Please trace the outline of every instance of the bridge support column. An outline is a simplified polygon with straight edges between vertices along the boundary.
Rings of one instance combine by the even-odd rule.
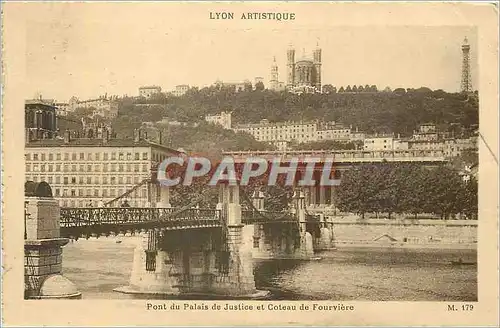
[[[57,201],[51,197],[35,197],[26,197],[25,222],[24,260],[25,276],[25,299],[70,299],[81,298],[81,294],[73,283],[62,275],[62,247],[70,241],[66,238],[60,238],[60,209]],[[42,185],[30,182],[34,187]],[[46,183],[46,188],[50,188]]]
[[[180,294],[180,278],[182,274],[178,268],[182,268],[178,263],[181,257],[178,253],[166,251],[158,248],[158,244],[161,238],[158,230],[152,230],[146,233],[141,233],[138,242],[134,251],[133,266],[129,282],[129,286],[119,287],[114,291],[133,294],[151,294],[174,295]]]
[[[325,250],[329,249],[334,248],[333,241],[333,224],[330,223],[328,217],[322,213],[321,215],[320,213],[320,237],[318,241],[315,246],[316,246],[315,250]]]
[[[294,197],[297,222],[298,226],[299,240],[299,244],[295,249],[295,257],[303,259],[308,259],[313,258],[314,255],[312,235],[306,230],[306,207],[304,193],[301,189],[297,189]]]
[[[212,286],[213,292],[235,297],[242,296],[251,296],[258,293],[255,287],[255,282],[253,274],[253,263],[252,259],[251,246],[244,242],[243,237],[243,229],[244,225],[241,222],[241,206],[239,200],[239,186],[235,185],[221,185],[221,191],[223,210],[226,214],[227,227],[223,227],[226,231],[226,241],[225,250],[226,257],[224,265],[219,270]]]
[[[263,224],[253,224],[253,247],[252,252],[253,258],[270,258],[269,252],[266,248],[266,237]],[[252,201],[254,206],[257,210],[264,211],[264,193],[260,191],[255,191],[252,196]]]
[[[170,192],[169,188],[165,186],[160,185],[158,186],[159,190],[159,202],[158,202],[156,207],[163,208],[169,208],[171,207],[170,200]]]

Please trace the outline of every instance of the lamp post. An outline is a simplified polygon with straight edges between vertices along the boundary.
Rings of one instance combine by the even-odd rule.
[[[28,213],[27,206],[29,202],[27,201],[25,201],[25,205],[24,210],[25,210],[24,221],[24,238],[26,241],[27,237],[27,219],[29,218],[30,214]]]

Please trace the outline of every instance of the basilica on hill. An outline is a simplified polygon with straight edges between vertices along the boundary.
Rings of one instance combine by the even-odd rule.
[[[278,68],[275,57],[271,70],[271,78],[269,84],[269,88],[277,91],[286,89],[287,90],[294,93],[310,93],[321,92],[321,50],[318,45],[312,54],[312,58],[306,56],[305,49],[303,51],[303,55],[296,60],[295,53],[295,49],[291,46],[287,51],[287,79],[286,84],[283,82],[279,82],[278,75]]]

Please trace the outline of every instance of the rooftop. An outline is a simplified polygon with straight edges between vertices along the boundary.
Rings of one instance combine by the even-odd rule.
[[[132,139],[110,139],[105,142],[102,138],[75,138],[66,143],[64,139],[59,138],[57,139],[40,139],[31,141],[24,146],[27,148],[54,147],[126,147],[151,147],[163,150],[172,154],[181,154],[177,151],[160,144],[148,140],[142,139],[137,142]]]

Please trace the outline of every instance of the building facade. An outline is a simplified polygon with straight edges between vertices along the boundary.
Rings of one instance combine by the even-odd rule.
[[[220,114],[212,115],[208,115],[204,118],[206,122],[216,124],[221,126],[225,129],[231,129],[232,123],[232,116],[231,112],[221,112]]]
[[[161,92],[161,87],[159,86],[142,86],[140,87],[139,88],[139,97],[143,97],[147,99],[148,99],[157,94],[160,94]]]
[[[183,84],[181,85],[176,85],[174,90],[172,91],[172,95],[178,97],[182,96],[187,93],[187,92],[189,89],[189,85]]]
[[[59,107],[64,108],[66,113],[73,112],[78,108],[94,108],[93,112],[91,116],[99,115],[105,118],[111,119],[118,116],[118,105],[116,96],[109,97],[106,95],[100,97],[92,99],[84,100],[80,100],[76,97],[71,97],[67,105],[65,104],[60,104]]]
[[[61,207],[91,207],[101,206],[130,190],[142,182],[152,177],[155,166],[168,156],[176,152],[159,144],[151,142],[139,136],[133,139],[112,139],[107,132],[100,138],[72,138],[71,132],[67,131],[63,139],[44,139],[32,140],[25,145],[25,176],[27,181],[46,181],[51,187]],[[136,188],[126,199],[131,207],[142,207],[153,206],[158,197],[157,190],[152,190],[147,183]]]
[[[295,54],[295,49],[291,48],[287,50],[287,90],[294,92],[298,92],[302,90],[305,92],[309,92],[313,90],[316,92],[321,92],[321,69],[322,64],[321,57],[322,52],[318,45],[317,47],[313,52],[313,59],[306,57],[305,50],[302,57],[296,61]]]
[[[56,108],[53,101],[35,100],[25,100],[25,126],[26,138],[27,140],[40,139],[47,139],[54,138],[57,134],[57,125],[58,127]]]

